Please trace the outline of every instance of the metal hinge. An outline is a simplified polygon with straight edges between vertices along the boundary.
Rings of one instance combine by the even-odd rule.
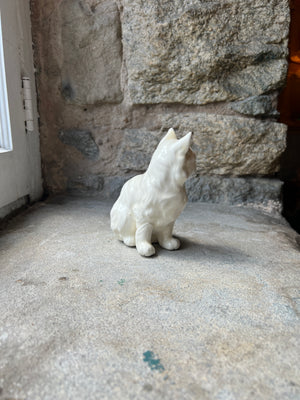
[[[31,86],[31,82],[29,77],[22,77],[23,98],[24,111],[25,117],[25,123],[26,131],[29,132],[33,132],[34,130],[33,108],[32,97]]]

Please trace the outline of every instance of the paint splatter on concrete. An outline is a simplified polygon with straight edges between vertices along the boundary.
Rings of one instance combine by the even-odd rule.
[[[151,351],[147,351],[142,355],[144,356],[143,361],[147,363],[151,370],[156,370],[160,372],[163,372],[165,369],[163,365],[161,364],[160,359],[156,358],[154,353]]]
[[[148,392],[152,391],[153,389],[152,385],[150,384],[144,384],[143,389],[144,390]]]

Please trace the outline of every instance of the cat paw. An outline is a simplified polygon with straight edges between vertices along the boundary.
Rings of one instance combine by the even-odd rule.
[[[137,246],[137,250],[140,255],[147,257],[149,257],[155,254],[155,250],[154,245],[153,247],[150,243],[144,242],[138,245]]]
[[[178,239],[174,238],[170,238],[170,239],[165,240],[161,242],[159,242],[160,246],[164,248],[164,249],[171,250],[175,250],[179,248],[181,243],[180,242]]]
[[[133,247],[136,245],[135,241],[135,237],[133,236],[126,236],[128,237],[124,237],[123,240],[123,241],[126,246]]]

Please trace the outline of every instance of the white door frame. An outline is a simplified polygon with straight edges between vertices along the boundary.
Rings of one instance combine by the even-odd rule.
[[[8,151],[2,150],[0,154],[0,208],[17,201],[25,196],[30,197],[30,200],[37,200],[42,194],[41,164],[40,157],[38,123],[38,116],[37,112],[35,82],[33,62],[31,30],[29,0],[0,0],[4,60],[5,64],[6,80],[12,142],[7,141],[5,146]],[[33,132],[26,132],[23,102],[22,81],[23,76],[30,77],[33,102]]]

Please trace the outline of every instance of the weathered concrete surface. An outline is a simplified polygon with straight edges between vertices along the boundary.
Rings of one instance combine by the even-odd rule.
[[[46,203],[40,203],[13,221],[2,231],[0,239],[0,399],[56,400],[77,399],[219,399],[296,400],[300,397],[299,270],[300,266],[299,237],[281,219],[249,209],[206,205],[199,203],[190,204],[176,223],[175,232],[182,240],[182,249],[173,253],[158,248],[157,257],[149,259],[140,258],[135,249],[126,247],[115,239],[109,228],[109,204],[91,200],[57,198]]]
[[[170,103],[203,104],[211,102],[232,100],[262,94],[277,89],[283,85],[286,73],[287,42],[289,23],[289,9],[287,0],[256,0],[250,4],[248,0],[232,0],[208,2],[192,0],[157,1],[147,2],[140,0],[123,0],[124,10],[122,21],[124,50],[128,72],[128,86],[131,99],[134,104],[155,103]]]

